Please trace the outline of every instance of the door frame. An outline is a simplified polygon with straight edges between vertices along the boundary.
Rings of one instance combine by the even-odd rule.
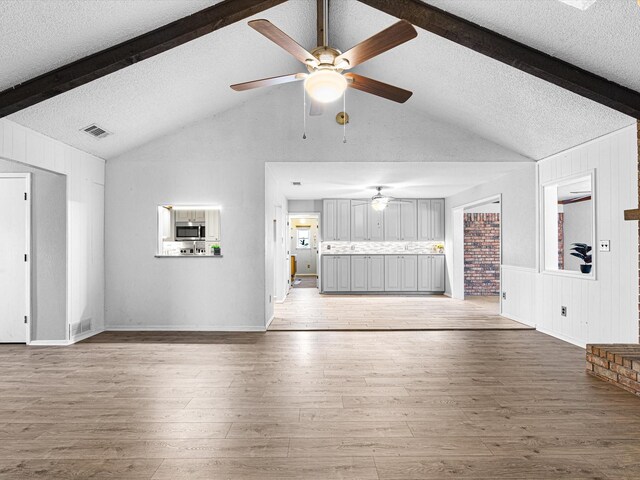
[[[500,266],[499,274],[500,280],[500,291],[502,293],[502,273],[501,269],[502,263],[503,237],[503,207],[502,194],[498,194],[487,197],[452,208],[453,254],[453,272],[451,284],[451,290],[452,298],[465,300],[465,292],[464,251],[464,210],[495,201],[499,201],[500,209],[500,239],[499,244]],[[502,295],[500,292],[499,299],[500,307],[500,314],[502,314]]]
[[[287,228],[288,232],[287,234],[288,242],[286,251],[289,253],[286,256],[288,264],[290,265],[291,249],[291,240],[290,236],[291,232],[291,220],[294,218],[313,218],[317,220],[317,228],[318,232],[316,258],[316,271],[317,283],[316,288],[321,289],[321,244],[322,212],[288,212],[287,219]],[[287,279],[291,278],[289,268],[287,271]]]
[[[31,342],[31,327],[32,323],[31,308],[31,299],[32,295],[31,280],[31,265],[32,261],[31,242],[31,206],[32,202],[31,187],[31,173],[0,173],[0,180],[4,178],[23,178],[26,196],[25,205],[25,253],[27,256],[27,260],[24,264],[25,272],[25,298],[25,314],[27,318],[25,325],[26,333],[25,338],[25,342],[28,346]]]

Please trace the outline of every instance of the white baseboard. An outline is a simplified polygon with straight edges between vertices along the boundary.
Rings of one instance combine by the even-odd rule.
[[[536,324],[524,319],[518,317],[518,316],[511,314],[503,312],[500,315],[507,318],[523,324],[531,327],[536,328]]]
[[[67,346],[71,344],[70,340],[33,340],[28,343],[29,346]]]
[[[265,332],[265,327],[261,326],[213,326],[191,325],[135,325],[112,325],[105,327],[104,331],[167,331],[171,332],[178,331],[191,331],[195,332],[199,331],[206,332]]]
[[[89,338],[105,331],[102,327],[101,329],[85,332],[79,335],[75,336],[70,340],[69,344],[72,344],[83,340],[87,338]]]
[[[538,327],[537,330],[542,333],[572,344],[584,349],[586,348],[586,344],[581,342],[577,340],[559,333],[548,330],[547,329]]]
[[[274,320],[275,316],[276,315],[272,315],[271,317],[266,323],[265,331],[268,330],[269,327],[273,320]]]

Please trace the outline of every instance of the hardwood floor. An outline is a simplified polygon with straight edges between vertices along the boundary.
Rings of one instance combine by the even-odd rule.
[[[585,374],[583,350],[534,331],[278,332],[259,334],[167,333],[104,333],[71,347],[30,347],[0,344],[0,479],[288,479],[579,479],[592,478],[637,479],[640,469],[640,398]]]
[[[483,329],[531,329],[527,325],[499,316],[499,300],[495,297],[470,297],[463,301],[440,295],[424,296],[354,295],[320,295],[316,289],[307,288],[302,289],[292,288],[284,303],[274,305],[274,319],[269,327],[270,331],[311,330],[450,330]]]

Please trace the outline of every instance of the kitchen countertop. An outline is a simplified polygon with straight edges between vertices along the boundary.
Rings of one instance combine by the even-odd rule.
[[[158,258],[213,258],[221,258],[224,256],[222,255],[217,255],[195,254],[189,254],[167,255],[160,255],[156,254],[155,257]]]

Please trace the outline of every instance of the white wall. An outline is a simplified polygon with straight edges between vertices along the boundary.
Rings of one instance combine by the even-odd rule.
[[[302,139],[302,107],[290,90],[274,88],[231,110],[185,127],[107,162],[106,219],[106,314],[108,328],[246,330],[263,329],[271,314],[272,305],[268,301],[268,294],[273,295],[273,255],[268,240],[272,236],[274,212],[269,205],[281,204],[287,210],[283,199],[278,200],[276,181],[267,179],[264,163],[349,160],[359,162],[382,161],[440,161],[523,160],[521,156],[463,130],[436,121],[410,108],[367,95],[347,106],[352,119],[348,129],[348,144],[343,144],[341,131],[330,112],[321,117],[310,117],[307,126],[307,140]],[[222,259],[154,259],[156,231],[156,206],[161,203],[218,204],[222,206]],[[272,123],[280,128],[265,128]]]
[[[588,343],[636,343],[638,339],[638,229],[637,222],[626,222],[623,218],[623,210],[637,207],[638,195],[637,145],[636,126],[634,125],[543,160],[538,163],[538,180],[540,184],[595,170],[596,234],[596,240],[611,240],[611,252],[595,252],[595,262],[596,280],[568,277],[542,273],[535,274],[535,322],[539,330],[580,345]],[[561,306],[567,306],[567,317],[560,316]]]
[[[322,200],[298,200],[288,199],[288,207],[289,213],[322,213]]]
[[[69,340],[69,326],[74,327],[81,321],[91,321],[91,331],[84,332],[82,336],[102,330],[104,325],[104,169],[103,160],[45,136],[4,118],[0,120],[0,157],[54,172],[67,175],[66,199],[67,203],[67,319],[66,340]],[[37,338],[42,342],[65,342],[58,338]],[[72,341],[79,336],[71,336]]]
[[[287,257],[286,253],[288,232],[287,225],[287,201],[279,188],[276,180],[266,164],[265,168],[265,251],[266,255],[264,257],[266,289],[265,294],[265,327],[273,320],[274,303],[284,301],[287,289],[287,279],[286,270]]]
[[[493,181],[482,184],[453,196],[445,199],[445,243],[447,279],[446,284],[446,293],[451,295],[451,279],[454,275],[453,244],[453,232],[452,209],[500,194],[502,198],[501,206],[502,210],[501,220],[502,232],[502,264],[518,267],[533,268],[536,264],[536,205],[535,182],[535,165],[532,161],[526,168],[503,176]]]

